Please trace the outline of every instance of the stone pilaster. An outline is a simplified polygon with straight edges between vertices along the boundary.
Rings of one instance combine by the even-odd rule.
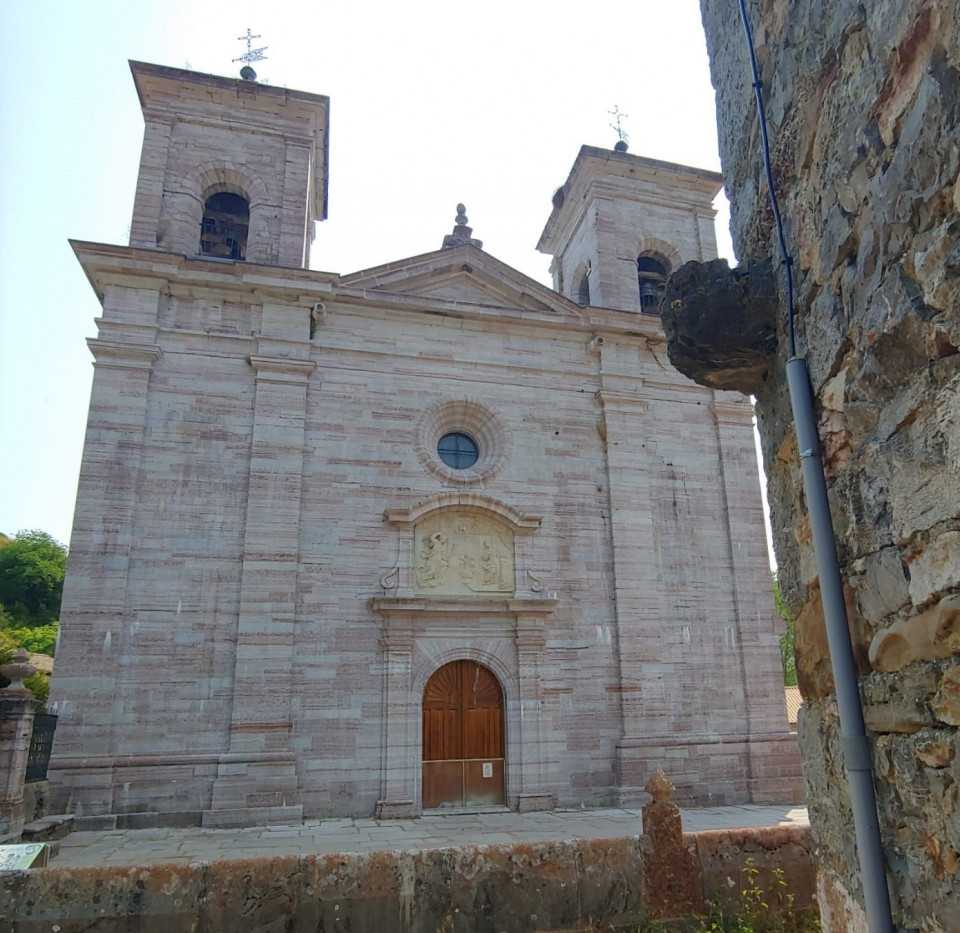
[[[233,690],[233,702],[228,751],[222,756],[213,788],[211,809],[203,814],[203,826],[223,826],[296,820],[302,817],[294,757],[291,751],[290,674],[293,667],[302,470],[307,381],[315,366],[311,361],[286,357],[253,356],[250,361],[256,373],[256,393]]]
[[[713,402],[721,460],[721,475],[730,552],[730,584],[733,594],[742,694],[744,731],[749,737],[749,788],[752,801],[761,803],[803,798],[803,787],[799,749],[795,736],[790,732],[783,709],[780,651],[766,541],[758,532],[763,522],[760,490],[754,467],[756,457],[753,427],[753,407],[746,398],[729,393],[717,393]]]
[[[136,502],[147,413],[149,383],[153,367],[163,356],[155,342],[155,330],[144,323],[135,326],[98,321],[100,337],[88,340],[95,369],[60,619],[59,664],[50,702],[67,701],[60,711],[61,728],[49,769],[54,799],[66,806],[57,785],[70,783],[69,806],[82,817],[109,814],[113,808],[113,775],[110,766],[87,772],[86,760],[115,753],[116,684],[121,672],[119,646],[123,631]]]
[[[281,230],[278,261],[281,266],[296,268],[308,267],[310,246],[313,232],[309,223],[308,202],[303,196],[310,186],[311,152],[309,140],[304,139],[301,144],[288,136],[285,154],[285,169],[283,183],[283,201],[280,220]]]
[[[654,516],[652,508],[650,478],[654,468],[647,460],[648,451],[644,440],[650,432],[646,423],[648,403],[638,398],[601,392],[599,397],[603,404],[610,497],[610,521],[613,549],[619,655],[619,670],[623,736],[618,746],[618,784],[623,805],[641,799],[646,766],[636,746],[636,738],[661,729],[669,711],[665,707],[662,673],[658,667],[662,612],[656,561],[651,559],[650,545],[655,539]]]
[[[161,237],[159,222],[163,198],[164,181],[168,162],[173,119],[144,108],[145,129],[129,242],[132,247],[156,248]],[[197,242],[199,242],[199,231],[197,231]]]
[[[543,613],[532,614],[518,613],[517,618],[516,639],[522,732],[520,783],[518,802],[519,812],[551,809],[554,803],[553,796],[543,791],[546,781],[543,733],[544,729],[541,692],[543,655],[546,645],[546,631]]]
[[[409,620],[399,619],[387,622],[382,638],[385,713],[383,728],[384,765],[382,798],[377,802],[377,818],[408,818],[417,815],[416,800],[416,769],[410,765],[418,745],[417,731],[420,727],[419,708],[411,693],[413,637]]]

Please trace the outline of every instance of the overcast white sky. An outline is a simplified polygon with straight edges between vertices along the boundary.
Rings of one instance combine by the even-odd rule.
[[[556,187],[564,182],[581,143],[611,147],[616,140],[608,111],[619,104],[633,153],[718,170],[714,102],[697,0],[597,0],[584,4],[487,0],[482,4],[326,0],[322,3],[176,0],[8,0],[0,16],[0,413],[0,532],[39,528],[68,543],[92,373],[85,337],[92,336],[99,305],[67,243],[68,238],[114,243],[126,243],[144,124],[126,60],[132,59],[234,76],[247,27],[260,34],[269,59],[255,67],[270,83],[331,96],[329,219],[319,226],[312,256],[313,267],[342,274],[437,248],[453,226],[456,203],[461,200],[486,251],[548,285],[549,258],[534,251]],[[725,210],[717,220],[721,255],[731,256]]]

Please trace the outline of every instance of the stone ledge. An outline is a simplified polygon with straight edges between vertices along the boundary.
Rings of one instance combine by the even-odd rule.
[[[371,608],[376,612],[397,614],[404,613],[449,613],[474,615],[483,614],[551,614],[556,610],[558,600],[554,598],[519,598],[511,596],[483,598],[469,597],[445,597],[415,596],[413,597],[373,597],[370,601]]]
[[[242,807],[205,810],[202,815],[201,824],[204,828],[230,828],[302,822],[302,805],[288,806]]]
[[[549,794],[520,794],[518,798],[517,807],[517,812],[522,813],[531,812],[548,811],[553,809],[555,805],[554,797]]]
[[[117,829],[117,820],[118,818],[116,814],[98,814],[100,815],[80,816],[76,816],[73,827],[74,831],[108,831]]]
[[[40,842],[61,839],[73,830],[75,821],[74,814],[49,815],[24,825],[21,836],[22,840],[26,842]]]

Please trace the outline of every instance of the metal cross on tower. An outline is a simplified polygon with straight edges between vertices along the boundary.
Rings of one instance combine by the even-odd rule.
[[[615,104],[614,109],[607,113],[616,118],[616,123],[609,124],[612,129],[614,129],[618,136],[618,142],[614,148],[619,151],[627,151],[628,134],[623,130],[620,119],[628,117],[628,115],[619,111],[619,107]]]
[[[238,41],[245,41],[247,45],[247,51],[240,56],[232,60],[233,63],[240,62],[245,63],[245,67],[241,70],[241,76],[253,81],[256,77],[255,71],[250,67],[253,62],[261,61],[266,59],[264,53],[267,47],[263,47],[255,49],[252,48],[252,41],[262,36],[252,34],[249,26],[245,36],[238,37]],[[243,74],[247,72],[250,74]]]

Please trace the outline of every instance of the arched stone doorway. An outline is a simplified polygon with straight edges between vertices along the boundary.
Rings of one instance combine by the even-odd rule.
[[[475,661],[462,659],[443,665],[428,679],[423,696],[423,808],[505,805],[505,756],[503,691],[495,675],[487,668]]]

